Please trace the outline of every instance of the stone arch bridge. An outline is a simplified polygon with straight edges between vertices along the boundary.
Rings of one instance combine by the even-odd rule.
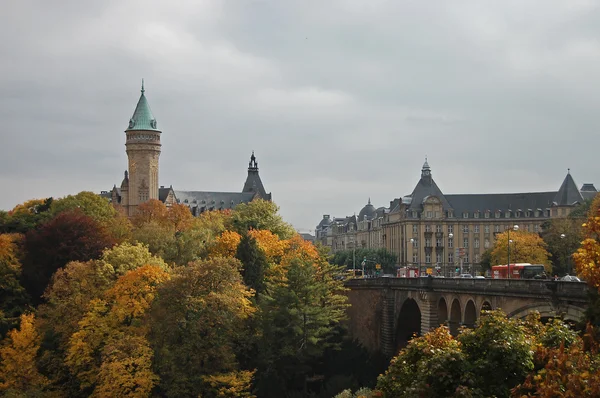
[[[346,282],[347,294],[351,305],[348,309],[350,334],[371,351],[379,351],[388,356],[394,356],[407,342],[413,334],[424,334],[442,324],[448,325],[452,334],[456,334],[460,326],[474,327],[482,310],[489,309],[502,309],[511,318],[525,318],[530,312],[537,311],[544,318],[560,316],[569,321],[578,321],[582,317],[588,301],[588,287],[586,283],[542,280],[498,279],[428,278],[375,278],[373,279],[352,279]]]

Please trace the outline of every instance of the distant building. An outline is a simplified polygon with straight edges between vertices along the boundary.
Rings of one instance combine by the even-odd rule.
[[[586,183],[579,190],[569,170],[558,191],[496,194],[444,194],[434,181],[429,164],[425,161],[421,173],[421,177],[411,194],[391,201],[389,207],[374,208],[370,200],[357,215],[335,218],[325,215],[317,227],[317,240],[330,247],[333,252],[355,248],[385,248],[396,255],[400,266],[412,265],[422,268],[438,267],[444,274],[461,262],[467,270],[480,263],[482,253],[493,246],[497,234],[517,224],[522,231],[541,232],[543,222],[552,218],[565,217],[585,200],[593,198],[598,192],[593,184]]]
[[[271,201],[272,193],[267,193],[259,176],[258,163],[253,151],[250,159],[247,177],[241,192],[224,192],[176,190],[171,186],[167,188],[160,186],[158,181],[161,146],[160,138],[162,133],[157,127],[157,122],[146,99],[144,85],[142,81],[141,95],[134,112],[125,131],[126,135],[126,151],[128,158],[128,169],[124,173],[124,177],[120,187],[114,186],[111,191],[104,191],[100,194],[110,199],[115,207],[119,208],[128,216],[134,215],[138,206],[150,199],[157,199],[170,206],[177,202],[188,206],[193,215],[197,216],[205,211],[231,209],[241,203],[247,203],[258,198]]]

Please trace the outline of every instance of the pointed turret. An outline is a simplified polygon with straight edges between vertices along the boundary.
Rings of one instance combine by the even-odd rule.
[[[584,199],[583,198],[575,182],[570,173],[570,169],[568,169],[568,172],[560,188],[554,198],[553,203],[556,206],[571,206],[582,203]]]
[[[452,207],[440,189],[435,182],[432,177],[431,169],[426,158],[422,168],[421,177],[419,181],[410,196],[410,200],[402,199],[410,204],[409,209],[419,211],[421,210],[423,201],[430,196],[435,196],[441,201],[444,210],[450,210]]]
[[[267,200],[271,200],[271,193],[267,194],[259,175],[258,163],[255,156],[254,152],[253,150],[251,155],[248,170],[248,175],[242,191],[242,192],[247,193],[252,192],[256,194],[261,198]]]
[[[144,82],[142,78],[141,94],[134,112],[132,117],[130,119],[128,127],[126,131],[140,130],[159,131],[157,128],[157,123],[145,96]]]

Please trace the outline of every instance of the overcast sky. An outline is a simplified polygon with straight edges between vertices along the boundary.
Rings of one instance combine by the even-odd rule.
[[[568,168],[579,186],[588,182],[600,184],[597,156],[600,140],[600,2],[575,0],[461,1],[340,0],[200,1],[88,1],[4,0],[0,14],[0,209],[7,210],[27,199],[106,190],[121,182],[126,163],[124,131],[138,101],[141,77],[146,81],[146,95],[163,134],[159,184],[182,190],[241,191],[251,151],[255,149],[263,183],[281,209],[282,216],[303,232],[314,229],[323,214],[342,216],[358,213],[370,197],[375,206],[389,206],[389,200],[409,194],[417,182],[426,155],[437,183],[444,193],[521,192],[558,190]]]

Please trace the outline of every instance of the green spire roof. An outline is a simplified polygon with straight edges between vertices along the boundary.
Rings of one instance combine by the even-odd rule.
[[[145,92],[143,78],[142,80],[141,95],[133,115],[130,120],[128,126],[127,131],[136,130],[145,130],[158,131],[157,126],[156,120],[151,110],[147,100],[144,94]]]

